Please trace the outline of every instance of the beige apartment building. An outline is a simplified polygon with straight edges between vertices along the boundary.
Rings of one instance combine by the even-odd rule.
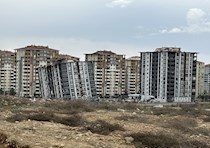
[[[4,51],[0,50],[0,89],[5,92],[9,92],[11,89],[15,89],[15,53],[10,51]]]
[[[205,65],[204,76],[204,93],[210,95],[210,64],[206,64],[208,65]]]
[[[107,51],[106,50],[102,51],[98,51],[94,53],[90,54],[85,54],[85,59],[86,61],[90,61],[94,63],[94,73],[96,89],[97,95],[101,97],[106,97],[119,96],[125,94],[125,71],[126,73],[125,66],[125,56],[123,55],[119,55],[111,51]]]
[[[196,98],[199,96],[204,94],[204,78],[205,66],[204,62],[197,61],[196,66]]]
[[[38,67],[42,66],[46,66],[50,64],[54,59],[58,58],[59,54],[59,50],[52,49],[47,46],[36,46],[32,45],[23,48],[15,49],[16,53],[16,91],[18,96],[28,97],[39,96],[40,96],[40,88],[38,74]]]
[[[131,57],[127,59],[126,60],[126,93],[129,94],[139,94],[140,92],[140,64],[140,57],[138,56],[134,56],[132,57]]]
[[[78,57],[73,56],[65,54],[59,54],[58,58],[54,59],[56,60],[60,60],[68,62],[79,62],[80,60],[80,58]]]

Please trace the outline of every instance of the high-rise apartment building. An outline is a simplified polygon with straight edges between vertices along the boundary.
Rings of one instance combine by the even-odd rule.
[[[119,55],[110,51],[97,51],[97,52],[90,54],[85,54],[85,60],[88,61],[93,62],[94,64],[94,71],[95,83],[96,87],[97,95],[101,97],[108,97],[117,96],[125,94],[125,56],[123,55]]]
[[[23,48],[15,49],[16,53],[16,78],[16,91],[18,96],[23,96],[28,97],[39,96],[40,94],[40,88],[38,74],[38,67],[42,66],[46,66],[50,64],[51,63],[53,59],[58,58],[59,52],[58,50],[52,49],[47,46],[36,46],[32,45]]]
[[[197,53],[191,52],[182,52],[180,48],[167,47],[163,48],[159,48],[155,50],[157,51],[151,52],[141,52],[140,55],[141,62],[140,63],[141,69],[140,92],[143,95],[151,95],[163,102],[190,102],[195,99],[196,79],[196,69]]]
[[[138,56],[133,56],[135,57],[131,57],[127,59],[126,60],[126,94],[139,94],[140,90],[140,57]]]
[[[204,79],[204,93],[208,95],[210,95],[210,64],[206,65],[205,66]]]
[[[204,62],[197,61],[196,68],[196,98],[199,97],[199,96],[204,94],[204,80],[205,66]]]
[[[9,92],[11,89],[15,89],[15,53],[10,51],[1,51],[0,49],[0,89],[5,92]]]
[[[65,54],[59,54],[59,57],[56,59],[54,60],[62,60],[63,62],[63,60],[67,61],[78,62],[80,61],[80,58],[69,55]]]
[[[52,98],[73,99],[91,99],[96,97],[96,92],[94,78],[93,64],[90,62],[68,62],[64,60],[60,60],[58,61],[53,63],[53,64],[46,67],[40,67],[39,70],[39,74],[41,93],[42,97],[48,98]]]

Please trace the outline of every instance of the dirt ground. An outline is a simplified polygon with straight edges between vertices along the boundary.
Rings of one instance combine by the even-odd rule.
[[[147,147],[210,147],[210,117],[209,104],[202,105],[186,105],[183,107],[172,106],[174,107],[149,107],[140,104],[116,105],[111,104],[101,105],[87,105],[87,103],[83,106],[85,102],[81,102],[76,104],[73,101],[74,106],[65,106],[65,102],[61,101],[45,101],[41,100],[35,101],[9,97],[7,98],[2,97],[0,104],[0,134],[6,136],[5,138],[0,137],[1,147],[5,147],[56,148],[124,148]]]

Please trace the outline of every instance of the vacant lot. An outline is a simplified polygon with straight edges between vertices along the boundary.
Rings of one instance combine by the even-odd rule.
[[[106,148],[127,148],[156,147],[160,148],[171,147],[177,148],[181,147],[185,148],[186,147],[202,148],[210,147],[210,103],[196,104],[190,104],[168,105],[163,107],[145,104],[128,104],[106,103],[91,103],[80,100],[76,101],[48,100],[32,100],[21,98],[17,98],[1,96],[0,101],[0,147],[23,148],[73,148],[77,147]]]

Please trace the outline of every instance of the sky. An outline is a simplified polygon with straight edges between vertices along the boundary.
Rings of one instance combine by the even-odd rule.
[[[180,47],[182,51],[193,52],[198,52],[198,60],[210,65],[210,0],[178,0],[174,1],[168,0],[0,0],[0,50],[11,50],[29,45],[41,45],[60,50],[61,53],[79,57],[84,61],[85,53],[92,53],[99,50],[110,50],[118,54],[124,54],[127,58],[133,56],[139,55],[139,52],[146,51],[153,51],[157,48],[162,47]]]

